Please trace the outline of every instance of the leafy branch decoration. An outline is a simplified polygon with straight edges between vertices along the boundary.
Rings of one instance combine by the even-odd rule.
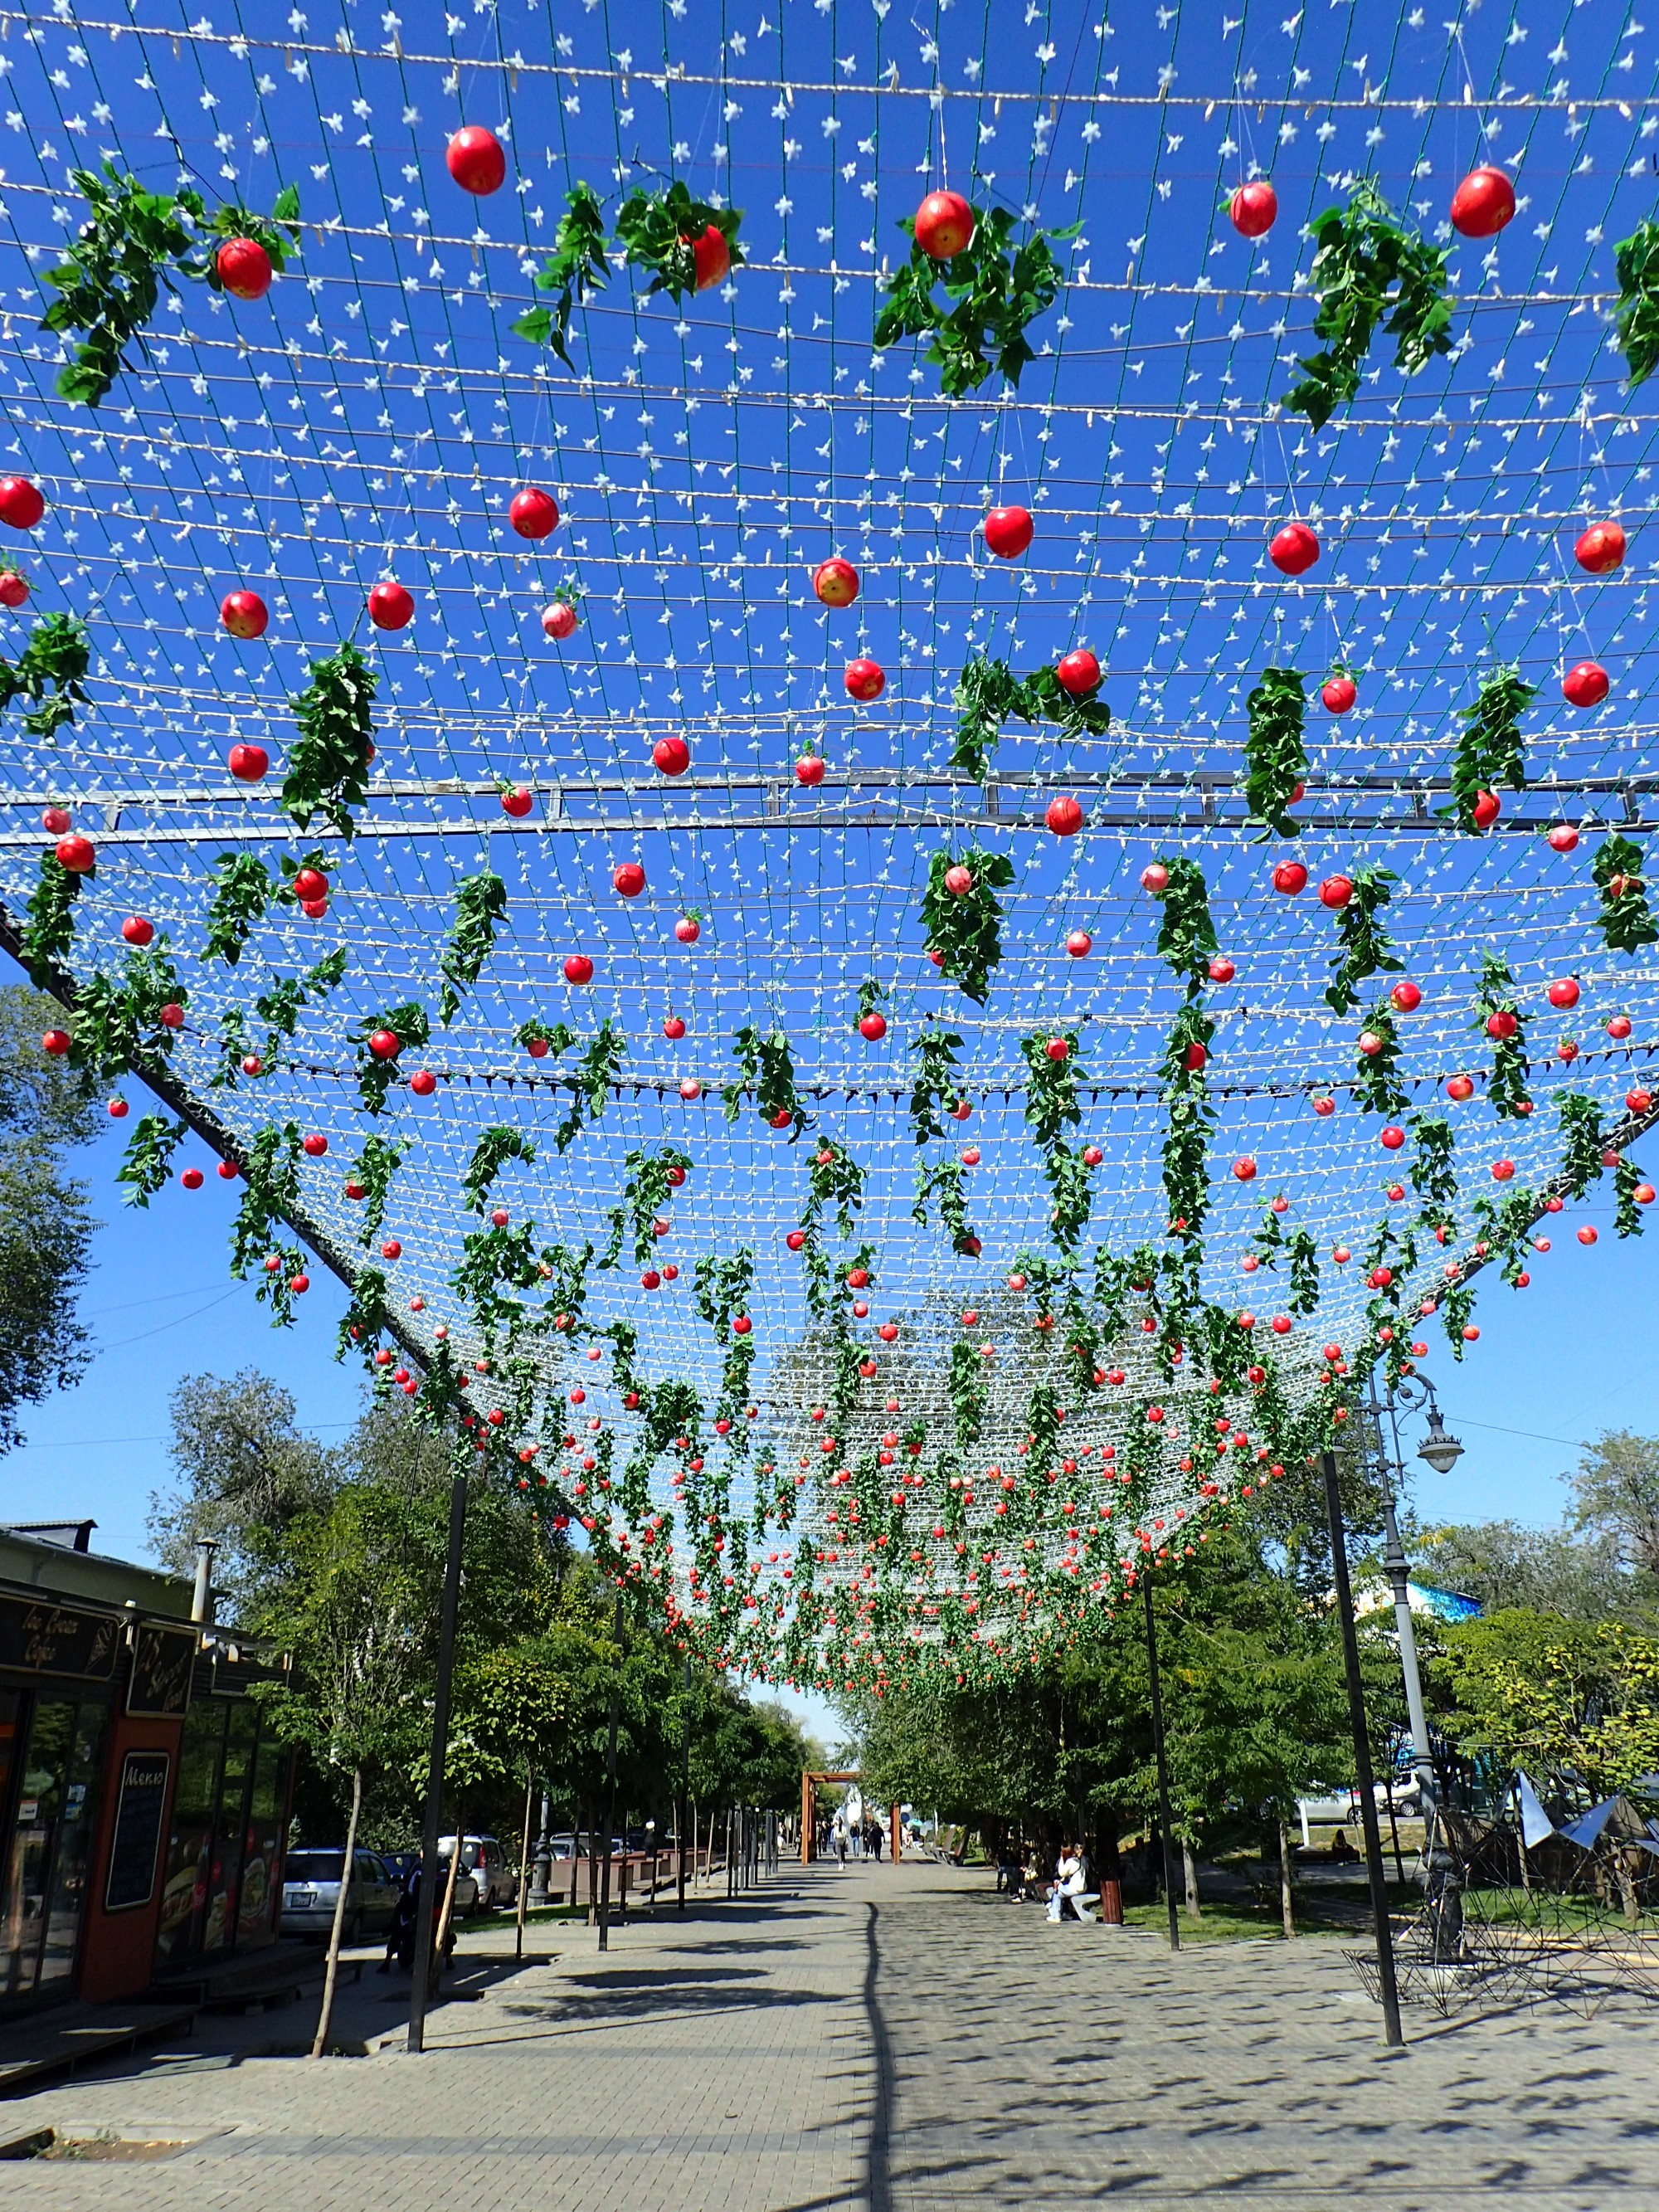
[[[1304,415],[1316,431],[1358,393],[1363,366],[1379,325],[1395,338],[1395,365],[1408,375],[1419,373],[1435,356],[1450,351],[1450,304],[1445,290],[1447,253],[1398,225],[1376,181],[1366,176],[1354,185],[1346,209],[1327,209],[1310,225],[1316,245],[1310,280],[1321,301],[1313,331],[1324,343],[1322,351],[1298,362],[1304,376],[1283,398],[1287,410]]]
[[[1635,231],[1615,246],[1615,269],[1621,291],[1613,313],[1617,342],[1626,361],[1629,384],[1632,389],[1647,380],[1659,362],[1659,224],[1650,217],[1638,224]]]
[[[1012,717],[1034,727],[1045,720],[1057,723],[1066,736],[1077,738],[1105,734],[1110,728],[1111,714],[1097,686],[1086,695],[1073,695],[1060,684],[1054,667],[1047,665],[1025,678],[1016,677],[1005,660],[979,656],[963,665],[951,702],[960,717],[950,765],[983,781],[1003,724]]]
[[[23,651],[14,664],[0,659],[0,709],[9,706],[21,696],[34,702],[22,717],[24,729],[34,737],[49,739],[64,726],[74,724],[76,706],[88,702],[84,684],[90,667],[90,645],[84,626],[72,614],[52,613],[36,623]]]
[[[566,209],[555,234],[553,251],[533,279],[537,290],[558,295],[556,305],[533,307],[512,325],[513,332],[532,343],[546,344],[574,374],[576,368],[567,347],[572,312],[605,284],[609,275],[602,205],[591,187],[579,181],[566,194]]]
[[[1287,812],[1301,787],[1308,765],[1304,739],[1305,702],[1303,678],[1294,669],[1265,668],[1247,701],[1246,793],[1249,821],[1284,838],[1299,836],[1300,826]]]
[[[1659,927],[1650,907],[1642,872],[1643,853],[1637,842],[1616,831],[1606,836],[1593,855],[1591,872],[1600,896],[1599,919],[1604,940],[1609,950],[1631,955],[1659,940]]]
[[[990,973],[1001,958],[1000,925],[1005,911],[994,893],[1012,887],[1016,872],[1009,858],[970,846],[958,855],[947,848],[932,854],[921,907],[927,951],[939,953],[939,970],[981,1005],[988,996]],[[957,868],[965,869],[971,879],[969,890],[958,895],[947,888],[946,877]]]
[[[1505,669],[1486,679],[1473,706],[1461,713],[1464,726],[1455,750],[1450,778],[1455,817],[1463,830],[1473,833],[1479,830],[1474,810],[1480,793],[1503,782],[1516,792],[1525,788],[1525,767],[1520,718],[1537,695],[1538,686],[1525,682],[1514,669]]]
[[[78,335],[73,362],[58,373],[56,387],[61,396],[95,410],[128,363],[125,349],[144,331],[157,306],[161,283],[173,286],[174,273],[223,291],[212,244],[246,236],[263,246],[278,273],[299,242],[299,198],[295,186],[283,189],[269,218],[232,204],[209,213],[204,198],[191,187],[173,193],[151,193],[105,161],[99,172],[76,169],[71,179],[88,204],[90,215],[61,264],[46,272],[43,280],[61,295],[50,305],[40,325],[50,331]]]
[[[942,392],[958,398],[984,384],[994,372],[1016,386],[1024,367],[1037,356],[1026,335],[1030,325],[1054,302],[1062,273],[1049,245],[1074,240],[1081,226],[1046,231],[1037,228],[1010,252],[1017,219],[1009,210],[974,209],[975,228],[967,247],[945,264],[935,260],[915,243],[907,260],[881,283],[887,298],[875,322],[873,344],[882,349],[906,337],[929,338],[926,357],[939,368]],[[913,235],[914,222],[906,217],[899,228]]]
[[[358,648],[347,641],[332,655],[311,664],[309,684],[291,701],[300,735],[290,748],[281,798],[283,807],[304,830],[319,813],[348,840],[355,834],[353,810],[366,802],[369,768],[374,752],[372,710],[377,688],[376,672]]]
[[[455,893],[455,915],[447,945],[438,963],[443,982],[440,1002],[440,1021],[447,1026],[459,1010],[463,995],[474,986],[494,947],[496,926],[507,912],[507,895],[504,881],[491,872],[460,882]]]

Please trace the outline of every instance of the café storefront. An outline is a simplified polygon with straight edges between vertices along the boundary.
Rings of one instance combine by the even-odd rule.
[[[132,1996],[161,1976],[218,1963],[274,1941],[292,1756],[273,1736],[250,1689],[275,1673],[218,1632],[191,1622],[189,1580],[90,1553],[88,1524],[72,1524],[78,1543],[22,1529],[0,1528],[0,2019],[76,1995],[95,2002]]]

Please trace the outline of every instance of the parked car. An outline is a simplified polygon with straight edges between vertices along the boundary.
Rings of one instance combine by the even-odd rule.
[[[344,1864],[343,1847],[305,1847],[289,1850],[284,1868],[281,1927],[283,1933],[328,1936],[333,1925]],[[401,1887],[400,1877],[377,1855],[362,1849],[356,1852],[353,1875],[348,1894],[342,1941],[355,1944],[364,1934],[384,1930],[394,1917]]]
[[[461,1839],[462,1877],[458,1878],[457,1913],[463,1910],[459,1887],[459,1879],[471,1875],[476,1887],[473,1899],[465,1910],[494,1910],[500,1906],[513,1906],[517,1899],[517,1877],[507,1862],[498,1838],[485,1835],[469,1835]],[[456,1838],[453,1835],[439,1838],[440,1858],[446,1869],[455,1849]]]

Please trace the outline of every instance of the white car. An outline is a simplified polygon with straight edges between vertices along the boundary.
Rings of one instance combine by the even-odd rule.
[[[507,1863],[499,1841],[491,1835],[467,1835],[461,1839],[461,1875],[458,1876],[457,1913],[513,1906],[517,1899],[517,1878]],[[439,1838],[440,1863],[445,1873],[456,1848],[456,1838],[452,1835]],[[459,1887],[470,1875],[473,1887],[472,1899],[463,1906]]]

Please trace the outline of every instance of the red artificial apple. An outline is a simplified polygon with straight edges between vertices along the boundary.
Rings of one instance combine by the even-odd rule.
[[[1056,677],[1062,689],[1073,697],[1087,697],[1098,689],[1102,679],[1102,672],[1097,657],[1085,648],[1076,648],[1064,655],[1056,665]]]
[[[809,751],[802,754],[795,762],[794,772],[798,783],[809,787],[816,787],[823,783],[826,765],[821,756]]]
[[[1274,890],[1284,896],[1297,896],[1304,889],[1309,879],[1307,868],[1300,862],[1292,860],[1279,863],[1273,871],[1272,879]]]
[[[1320,541],[1312,529],[1304,522],[1293,521],[1279,528],[1269,544],[1269,557],[1275,568],[1292,578],[1303,574],[1317,562],[1321,551]]]
[[[820,564],[814,573],[813,589],[821,603],[830,608],[843,608],[856,600],[860,587],[859,574],[851,563],[839,556],[833,556]]]
[[[1092,939],[1087,931],[1079,928],[1068,933],[1066,940],[1066,949],[1069,956],[1074,958],[1085,957],[1091,951]]]
[[[29,586],[27,580],[21,573],[13,568],[0,573],[0,604],[13,610],[21,607],[29,598]]]
[[[411,619],[414,611],[414,599],[405,587],[395,580],[383,580],[374,586],[368,594],[368,607],[371,621],[376,628],[386,630],[401,630]]]
[[[84,874],[94,869],[96,858],[95,848],[91,840],[81,833],[72,833],[59,839],[54,849],[59,866],[70,874]]]
[[[879,697],[884,689],[886,678],[883,669],[873,659],[860,657],[848,663],[844,676],[845,689],[853,698],[862,702],[868,702]]]
[[[928,193],[917,210],[913,226],[915,241],[930,258],[939,261],[950,260],[965,250],[973,237],[975,220],[970,205],[961,195],[948,190]]]
[[[44,496],[31,479],[19,476],[0,477],[0,521],[19,531],[33,530],[43,518],[46,506]]]
[[[538,487],[526,487],[516,493],[509,505],[508,518],[514,530],[524,538],[538,541],[546,538],[556,528],[561,514],[556,502],[550,494]]]
[[[1610,686],[1607,672],[1594,660],[1584,660],[1577,664],[1567,672],[1562,682],[1562,691],[1568,702],[1580,708],[1593,708],[1607,697]]]
[[[501,186],[506,174],[506,153],[494,132],[480,125],[469,125],[457,131],[449,140],[446,152],[447,165],[453,179],[464,190],[477,197],[491,195]]]
[[[215,269],[224,291],[244,301],[257,301],[270,291],[274,270],[269,252],[256,240],[245,237],[233,237],[220,246],[215,256]]]
[[[1242,185],[1232,195],[1230,205],[1230,217],[1237,233],[1251,240],[1263,236],[1271,229],[1278,213],[1277,198],[1271,183],[1262,178]]]
[[[544,633],[555,640],[562,641],[573,635],[579,624],[576,609],[567,602],[556,600],[544,609],[540,619]]]
[[[1591,574],[1603,574],[1617,569],[1622,562],[1626,549],[1626,533],[1618,520],[1609,520],[1592,524],[1579,536],[1575,545],[1575,558],[1581,568]],[[0,506],[0,519],[6,519],[3,507]],[[3,495],[4,485],[0,483],[0,495]]]
[[[591,981],[593,972],[593,962],[587,955],[579,953],[566,957],[562,965],[562,973],[567,982],[574,986],[584,986]]]
[[[667,736],[655,742],[652,756],[654,767],[665,776],[676,777],[684,773],[690,764],[690,749],[684,739],[677,736]]]
[[[1334,715],[1345,714],[1352,708],[1357,698],[1357,688],[1352,678],[1345,672],[1340,672],[1329,678],[1322,687],[1322,701],[1328,711]]]
[[[146,917],[140,915],[131,915],[123,921],[121,933],[125,943],[137,947],[148,946],[153,940],[155,933],[153,923]]]
[[[695,289],[700,292],[721,283],[728,274],[731,267],[730,251],[726,239],[717,225],[711,222],[697,237],[687,240],[692,246],[695,275]]]
[[[1474,240],[1495,236],[1514,216],[1516,205],[1515,191],[1510,179],[1501,169],[1484,165],[1469,173],[1458,185],[1450,204],[1449,217],[1454,228],[1462,235]]]
[[[613,887],[620,896],[630,899],[639,896],[646,888],[646,872],[642,864],[636,861],[626,861],[618,865],[613,872]]]
[[[1082,825],[1084,817],[1082,805],[1073,795],[1061,794],[1050,800],[1045,811],[1046,827],[1056,836],[1065,838],[1075,835]]]
[[[1025,507],[1015,505],[994,509],[984,518],[983,532],[988,549],[998,558],[1010,560],[1018,557],[1028,549],[1033,540],[1035,526],[1031,514]]]

